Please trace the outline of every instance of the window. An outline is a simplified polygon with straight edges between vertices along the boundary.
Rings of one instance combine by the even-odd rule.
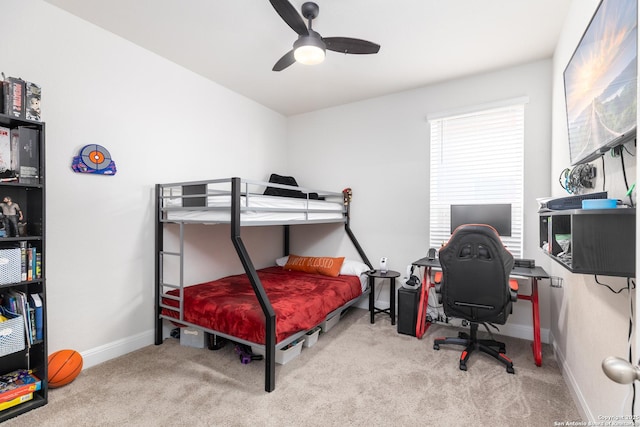
[[[430,172],[430,246],[438,248],[450,238],[450,205],[455,204],[512,204],[511,236],[501,236],[502,241],[516,258],[522,258],[523,192],[524,107],[527,99],[517,99],[471,111],[443,114],[436,117],[429,117],[431,149]]]

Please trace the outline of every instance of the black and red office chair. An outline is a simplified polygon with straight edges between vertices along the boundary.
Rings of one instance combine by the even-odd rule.
[[[514,258],[504,246],[496,230],[489,225],[477,224],[461,225],[455,230],[447,244],[440,249],[439,258],[443,273],[442,282],[439,289],[445,315],[456,318],[465,319],[470,323],[470,334],[460,332],[457,337],[444,337],[435,339],[433,348],[438,351],[441,344],[456,344],[466,347],[460,357],[459,368],[467,371],[467,361],[473,351],[478,350],[490,355],[505,364],[508,373],[514,373],[513,362],[505,355],[506,349],[504,343],[490,339],[478,339],[477,334],[479,324],[504,324],[512,310],[512,303],[517,300],[517,281],[510,282],[509,276],[514,264]]]

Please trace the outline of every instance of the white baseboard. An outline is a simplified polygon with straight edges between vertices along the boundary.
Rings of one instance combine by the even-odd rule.
[[[512,324],[508,323],[504,325],[497,325],[499,329],[498,334],[516,338],[533,341],[533,331],[531,325]],[[540,333],[542,343],[549,344],[550,342],[549,336],[550,334],[550,329],[541,328]],[[368,310],[368,297],[359,302],[355,307]],[[388,301],[380,301],[375,303],[377,308],[388,308],[390,304]],[[453,326],[459,326],[459,323],[454,320]],[[497,331],[492,329],[492,333]],[[398,309],[396,307],[396,315]]]
[[[512,324],[508,322],[504,325],[497,325],[500,330],[499,334],[511,337],[518,338],[526,340],[533,341],[533,334],[532,325]],[[545,344],[549,344],[550,329],[540,328],[540,334],[541,342]]]
[[[551,342],[555,357],[558,364],[564,377],[577,408],[583,420],[589,420],[594,423],[596,419],[588,406],[575,378],[569,366],[567,365],[565,356],[557,345],[551,334]]]
[[[106,361],[126,354],[155,343],[155,337],[154,330],[150,330],[145,332],[113,342],[82,352],[83,362],[83,369],[95,366]]]
[[[153,329],[139,334],[119,340],[85,351],[81,352],[83,359],[83,369],[95,366],[106,361],[126,354],[155,343],[155,333]],[[500,329],[499,334],[528,340],[532,340],[532,335],[531,326],[523,325],[511,325],[507,324],[498,326]],[[544,344],[549,342],[549,329],[541,329],[541,339]],[[355,306],[368,310],[368,303],[362,302]],[[163,336],[168,336],[168,329],[163,331]]]
[[[531,325],[514,324],[507,321],[507,324],[503,325],[498,325],[499,331],[497,332],[492,329],[492,333],[495,332],[500,335],[533,341],[533,331]],[[541,328],[540,332],[541,342],[546,344],[550,343],[550,329]],[[356,307],[368,310],[368,299],[365,299],[357,304]],[[389,308],[389,301],[381,301],[376,303],[376,308]],[[459,322],[454,319],[452,323],[453,326],[460,326]],[[396,315],[398,312],[396,307],[396,309]]]

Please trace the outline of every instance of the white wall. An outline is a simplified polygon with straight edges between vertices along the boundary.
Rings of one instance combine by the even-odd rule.
[[[550,306],[552,333],[555,350],[564,367],[565,375],[586,418],[595,422],[600,421],[597,416],[631,415],[630,386],[619,385],[608,380],[601,369],[601,363],[604,358],[612,355],[626,358],[628,354],[628,336],[630,309],[629,293],[625,290],[617,295],[595,282],[594,276],[571,274],[557,264],[553,264],[550,273],[564,278],[564,288],[553,292]],[[569,157],[564,98],[563,72],[599,3],[599,0],[575,0],[572,4],[553,58],[553,100],[551,176],[553,184],[552,195],[566,195],[557,183],[557,178],[562,170],[569,165]],[[626,189],[619,160],[605,156],[606,186],[610,197],[628,200],[625,196]],[[625,156],[629,186],[636,181],[636,157]],[[626,287],[626,279],[599,276],[599,280],[617,290]],[[593,162],[599,172],[596,190],[602,191],[602,164],[599,160]],[[628,150],[635,154],[635,148],[632,143]],[[638,198],[634,192],[634,201]]]
[[[352,229],[374,264],[382,256],[389,256],[391,269],[403,271],[408,263],[424,255],[428,248],[428,191],[429,131],[425,118],[427,114],[528,95],[525,130],[525,257],[533,258],[548,271],[565,279],[564,289],[550,289],[545,281],[540,284],[543,337],[549,329],[569,382],[584,412],[591,418],[618,413],[628,388],[609,382],[600,371],[600,362],[607,354],[625,355],[628,303],[624,294],[614,295],[594,283],[593,278],[570,274],[544,257],[538,249],[537,197],[562,194],[556,179],[568,162],[561,73],[599,0],[575,0],[553,61],[543,61],[298,116],[287,119],[124,40],[38,0],[5,0],[2,5],[5,19],[0,27],[0,56],[4,73],[36,82],[43,86],[43,117],[47,124],[47,270],[50,352],[65,347],[96,355],[86,364],[90,365],[111,351],[113,355],[151,343],[153,322],[153,187],[155,183],[237,175],[260,179],[275,171],[297,176],[301,185],[333,190],[351,186],[354,192]],[[356,254],[341,227],[327,226],[304,230],[305,238],[294,230],[293,250],[320,254],[336,250],[352,257]],[[96,142],[109,148],[119,170],[115,177],[81,175],[71,172],[71,159],[83,145]],[[526,300],[517,304],[505,333],[531,338],[530,305]],[[261,254],[255,264],[266,264],[280,251],[279,246],[263,245],[265,230],[247,236],[247,244]],[[240,269],[236,256],[230,255],[211,267],[212,271],[192,270],[190,278],[198,278]],[[619,170],[607,163],[607,182],[619,193]],[[199,239],[192,244],[233,254],[229,248],[216,248],[209,240]],[[320,244],[306,245],[310,235],[329,233],[329,238]],[[610,279],[615,288],[623,285],[622,280]],[[383,306],[388,293],[380,293]]]
[[[97,363],[101,358],[152,343],[153,333],[154,252],[153,187],[155,183],[238,176],[262,179],[285,166],[286,118],[274,112],[40,0],[3,0],[2,7],[3,23],[0,27],[0,55],[3,73],[39,83],[43,88],[43,119],[47,124],[46,140],[47,204],[47,270],[49,337],[49,352],[70,347],[85,353],[85,366]],[[71,161],[82,146],[92,143],[104,145],[114,158],[119,172],[113,177],[78,174],[71,171]],[[213,266],[207,277],[242,270],[236,257],[230,256]],[[261,250],[270,261],[281,252],[281,240],[278,236],[277,248]],[[260,232],[257,238],[248,237],[250,248],[260,244]],[[192,276],[205,276],[201,271],[193,271]],[[203,240],[194,245],[211,245]],[[226,229],[224,242],[229,244]]]
[[[524,258],[535,258],[538,264],[546,268],[549,262],[538,249],[538,222],[536,198],[548,196],[550,190],[551,80],[551,60],[545,60],[503,70],[292,117],[288,119],[289,167],[291,173],[304,178],[305,184],[337,188],[353,187],[352,229],[375,267],[381,255],[389,258],[390,268],[404,273],[407,265],[425,255],[429,247],[429,126],[424,117],[430,114],[525,96],[530,97],[525,112],[525,195]],[[505,334],[532,339],[530,302],[523,301],[517,304],[507,326],[500,328]],[[550,290],[545,280],[540,287],[540,300],[543,338],[548,337],[549,319],[548,311]],[[308,247],[298,240],[297,249],[317,254],[335,249],[328,245]],[[342,242],[341,250],[348,254],[353,246],[339,229],[334,238]],[[388,305],[388,290],[384,289],[379,295],[380,306]],[[523,284],[524,292],[530,292],[529,285]]]

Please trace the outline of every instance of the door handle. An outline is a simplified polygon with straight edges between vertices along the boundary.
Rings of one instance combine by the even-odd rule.
[[[640,379],[640,367],[632,365],[631,363],[626,360],[619,357],[609,356],[602,361],[602,368],[604,372],[611,380],[621,384],[629,384]]]

